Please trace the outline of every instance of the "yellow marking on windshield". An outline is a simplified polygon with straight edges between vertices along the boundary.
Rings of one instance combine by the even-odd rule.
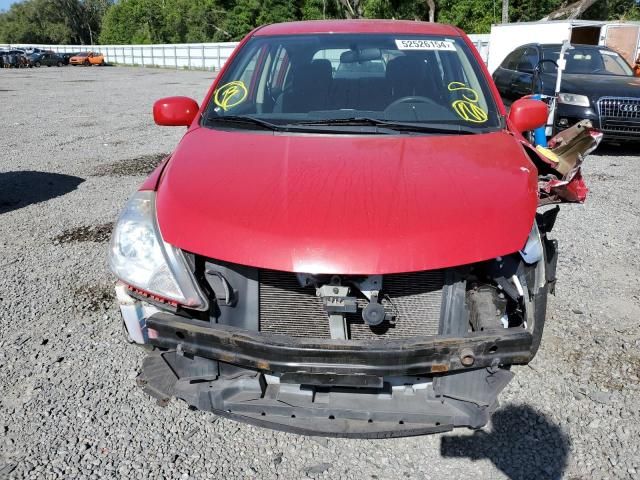
[[[242,81],[234,81],[227,83],[216,89],[214,93],[214,103],[225,111],[238,105],[244,101],[248,95],[248,91],[245,85]]]
[[[459,92],[463,99],[453,100],[452,107],[459,116],[466,121],[474,123],[485,123],[488,119],[488,113],[478,105],[479,99],[478,93],[474,89],[467,87],[463,82],[452,82],[448,84],[448,90],[452,92]]]

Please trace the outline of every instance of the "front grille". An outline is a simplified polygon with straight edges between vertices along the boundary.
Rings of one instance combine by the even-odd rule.
[[[598,110],[600,118],[601,130],[605,133],[628,136],[640,136],[640,98],[622,97],[603,97],[598,100]]]
[[[438,335],[439,331],[440,315],[444,282],[444,272],[440,270],[413,273],[384,275],[383,280],[382,303],[386,311],[394,315],[394,319],[390,322],[386,321],[376,327],[369,327],[362,319],[360,312],[346,315],[350,339],[357,340],[404,338],[416,336]],[[330,338],[328,318],[314,287],[301,287],[294,273],[267,270],[260,270],[259,276],[260,331],[297,337],[320,338]],[[366,305],[368,300],[363,296],[358,301],[359,311]],[[352,295],[358,295],[357,289],[352,289]]]

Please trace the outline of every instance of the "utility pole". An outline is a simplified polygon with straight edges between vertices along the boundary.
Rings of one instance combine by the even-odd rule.
[[[509,0],[502,0],[502,23],[509,23]]]

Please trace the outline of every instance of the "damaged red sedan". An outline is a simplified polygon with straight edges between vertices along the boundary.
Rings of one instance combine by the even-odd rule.
[[[555,282],[556,242],[548,238],[557,210],[536,213],[541,204],[585,199],[579,168],[582,156],[540,154],[522,135],[547,122],[547,105],[530,99],[516,101],[508,117],[490,76],[466,34],[454,27],[428,23],[396,21],[319,21],[269,25],[255,30],[242,41],[211,87],[202,106],[183,96],[156,101],[153,111],[156,124],[189,127],[178,146],[129,201],[114,228],[109,262],[119,281],[116,288],[129,342],[155,347],[145,359],[137,383],[163,403],[176,396],[193,407],[254,424],[299,433],[354,437],[393,437],[483,426],[497,405],[497,396],[513,376],[510,365],[529,363],[538,349],[544,325],[547,297]],[[587,126],[575,135],[597,138]]]

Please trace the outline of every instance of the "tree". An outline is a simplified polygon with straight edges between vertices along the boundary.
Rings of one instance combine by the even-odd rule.
[[[602,0],[597,2],[585,12],[582,18],[593,20],[623,20],[627,21],[636,20],[640,20],[640,4],[634,0]]]
[[[0,14],[0,43],[61,43],[84,44],[97,42],[115,44],[144,43],[172,43],[239,40],[251,30],[262,24],[294,20],[334,18],[385,18],[436,21],[455,25],[470,33],[489,33],[492,24],[500,21],[501,0],[116,0],[43,0],[25,0],[12,5],[8,11]],[[542,18],[582,18],[596,20],[640,20],[640,6],[633,0],[509,0],[509,17],[512,22],[538,20]]]
[[[363,8],[361,0],[338,0],[343,9],[346,18],[350,19],[359,18],[363,18]]]
[[[0,42],[23,43],[60,43],[83,44],[91,43],[96,40],[101,25],[104,12],[110,4],[110,0],[27,0],[12,5],[8,11],[0,14]]]
[[[426,0],[428,10],[429,14],[429,22],[435,22],[436,5],[434,0]]]
[[[108,9],[104,17],[100,37],[100,43],[125,44],[134,43],[139,44],[164,43],[165,39],[164,32],[164,0],[120,0]]]
[[[567,5],[566,2],[559,8],[542,18],[542,20],[576,19],[581,17],[597,0],[579,0],[575,2]]]
[[[437,21],[443,23],[447,23],[455,25],[461,28],[468,33],[488,33],[492,23],[498,23],[500,18],[499,12],[497,18],[494,14],[494,0],[439,0],[438,4],[439,6]],[[499,0],[497,2],[498,8],[502,7]]]

